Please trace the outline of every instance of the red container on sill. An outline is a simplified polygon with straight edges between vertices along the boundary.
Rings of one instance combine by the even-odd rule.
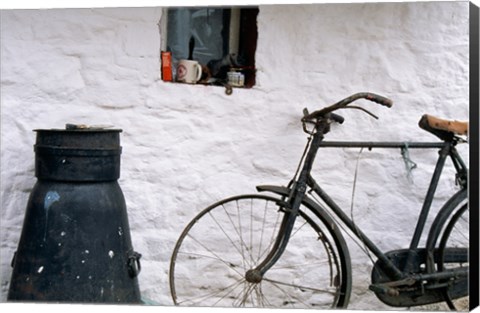
[[[165,81],[171,81],[173,80],[172,73],[172,57],[171,52],[163,51],[161,53],[161,61],[162,65],[161,66],[162,80]]]

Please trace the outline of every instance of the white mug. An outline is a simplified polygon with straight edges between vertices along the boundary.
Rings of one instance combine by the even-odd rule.
[[[179,61],[177,68],[177,81],[182,82],[193,84],[197,83],[200,79],[202,75],[202,68],[200,64],[196,61],[190,60],[183,60],[183,59]]]

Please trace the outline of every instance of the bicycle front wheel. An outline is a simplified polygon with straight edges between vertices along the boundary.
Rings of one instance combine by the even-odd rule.
[[[348,293],[342,266],[345,257],[337,246],[338,240],[328,227],[309,210],[301,205],[287,248],[282,256],[260,281],[249,283],[245,277],[248,270],[255,268],[266,256],[272,248],[285,212],[281,201],[273,197],[262,195],[248,195],[234,197],[218,202],[199,213],[187,226],[178,240],[172,256],[169,275],[171,292],[175,305],[198,306],[296,308],[330,308],[345,304]]]

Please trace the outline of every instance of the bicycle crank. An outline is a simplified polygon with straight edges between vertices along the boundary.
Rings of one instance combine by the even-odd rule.
[[[432,273],[426,273],[424,262],[426,258],[426,253],[425,249],[417,249],[417,255],[411,267],[412,273],[403,279],[392,281],[382,270],[381,264],[377,261],[372,271],[372,283],[368,288],[374,292],[378,299],[390,306],[397,307],[408,307],[428,304],[445,301],[443,292],[446,288],[457,298],[466,295],[461,291],[466,290],[463,286],[467,283],[468,277],[468,267],[455,269]],[[386,255],[391,259],[394,264],[400,268],[404,267],[409,251],[406,249],[388,252]]]
[[[402,288],[408,287],[413,285],[418,281],[415,279],[411,278],[408,278],[397,281],[393,281],[384,283],[370,284],[369,289],[373,291],[377,294],[381,294],[393,297],[396,297],[400,295],[400,289],[398,289],[404,287]]]

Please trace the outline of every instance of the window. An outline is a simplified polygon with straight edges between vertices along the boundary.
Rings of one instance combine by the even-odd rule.
[[[222,7],[186,7],[184,8],[168,8],[164,14],[167,19],[162,21],[162,34],[167,35],[162,37],[162,50],[171,52],[174,76],[176,64],[182,59],[198,61],[202,67],[202,77],[199,83],[217,85],[224,85],[228,80],[228,72],[240,73],[243,78],[243,83],[235,86],[252,87],[255,83],[255,53],[258,33],[256,20],[259,8],[253,7],[228,8]]]

